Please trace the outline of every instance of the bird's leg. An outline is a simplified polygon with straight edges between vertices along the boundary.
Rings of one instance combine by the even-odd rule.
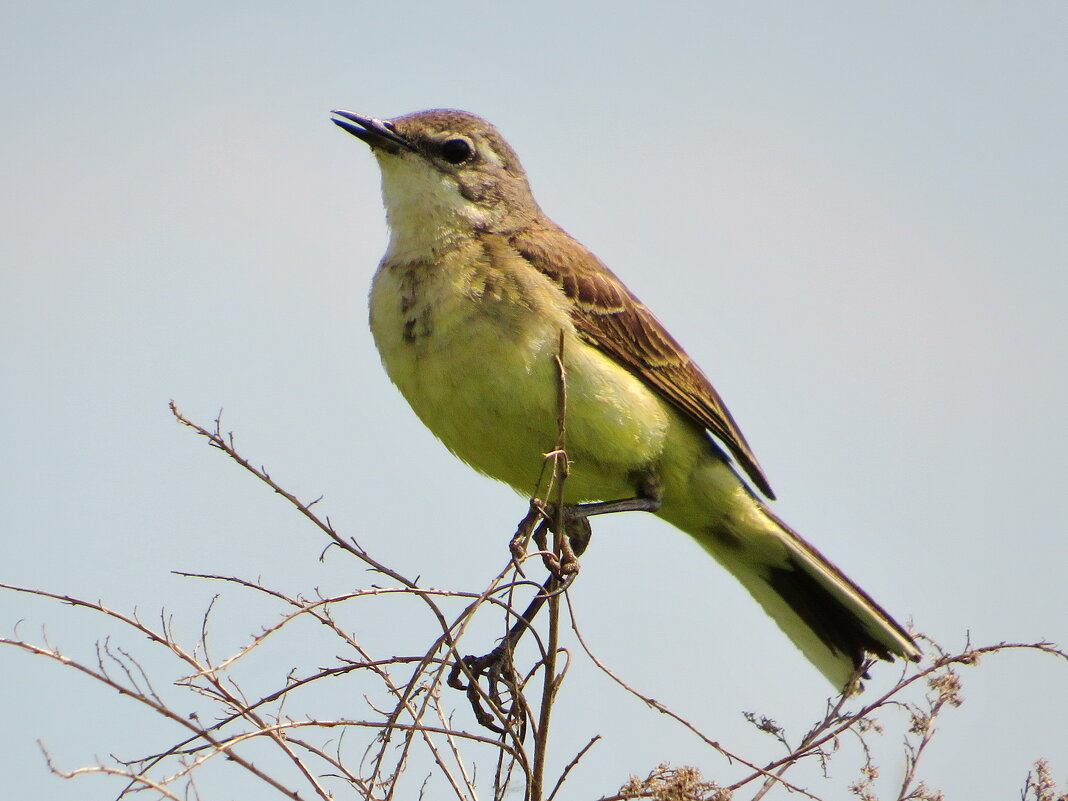
[[[592,533],[589,518],[596,515],[633,511],[656,512],[662,503],[659,497],[634,497],[619,500],[566,505],[562,507],[562,514],[557,515],[553,506],[546,506],[550,529],[559,535],[558,527],[562,524],[563,532],[557,539],[558,548],[550,550],[546,542],[535,539],[543,553],[547,570],[556,575],[563,581],[563,585],[554,591],[565,591],[579,571],[578,557],[587,549]]]
[[[635,497],[571,505],[564,508],[568,519],[582,519],[597,515],[633,511],[641,511],[653,513],[659,510],[662,503],[663,491],[659,478],[654,471],[643,471],[638,477]]]
[[[633,511],[655,512],[659,510],[662,502],[661,497],[634,497],[623,499],[577,504],[566,507],[567,515],[573,519],[582,519],[597,515]]]
[[[547,571],[558,579],[557,586],[552,591],[557,592],[567,588],[578,571],[577,555],[585,550],[592,534],[589,521],[582,517],[574,517],[570,515],[570,507],[564,505],[558,513],[555,505],[541,505],[543,520],[534,533],[533,538],[542,555],[543,562]],[[549,546],[547,531],[551,531],[555,534],[553,546]],[[548,583],[544,587],[546,592],[550,591]]]
[[[655,512],[661,507],[662,497],[658,482],[644,476],[638,487],[639,494],[633,497],[606,501],[564,505],[558,515],[554,507],[548,507],[547,516],[554,531],[562,525],[564,536],[558,538],[558,556],[539,543],[542,550],[550,554],[553,564],[547,563],[547,568],[561,576],[565,581],[565,590],[579,570],[578,558],[587,548],[592,533],[589,518],[596,515],[635,511]]]

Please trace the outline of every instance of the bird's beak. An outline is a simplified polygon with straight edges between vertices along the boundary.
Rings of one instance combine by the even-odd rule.
[[[362,115],[350,111],[340,110],[332,110],[332,114],[337,116],[331,120],[338,126],[366,143],[374,149],[381,149],[391,153],[396,153],[401,150],[415,151],[411,143],[396,131],[392,122]]]

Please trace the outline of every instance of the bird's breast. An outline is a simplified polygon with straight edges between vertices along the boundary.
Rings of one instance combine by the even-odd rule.
[[[582,499],[626,496],[633,491],[634,475],[657,457],[670,416],[663,404],[642,382],[611,359],[579,338],[569,315],[569,302],[555,284],[515,256],[514,260],[475,240],[432,260],[402,263],[384,261],[375,277],[370,298],[372,332],[387,372],[422,421],[457,455],[477,469],[530,495],[536,491],[544,454],[554,449],[559,434],[561,341],[566,369],[567,448],[573,464],[568,486]]]
[[[554,357],[562,329],[573,330],[567,317],[548,308],[535,311],[537,290],[524,285],[523,278],[492,264],[475,242],[428,261],[383,264],[374,278],[370,300],[372,332],[386,371],[425,425],[452,451],[480,471],[532,492],[540,467],[541,454],[553,449],[557,401]]]

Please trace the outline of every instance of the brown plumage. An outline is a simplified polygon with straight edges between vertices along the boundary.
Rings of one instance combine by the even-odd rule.
[[[770,499],[776,498],[764,472],[725,404],[704,373],[658,320],[596,256],[556,226],[521,230],[510,237],[511,243],[532,266],[552,279],[572,302],[572,316],[578,329],[590,344],[602,350],[645,381],[665,399],[716,437],[738,461],[759,490]]]

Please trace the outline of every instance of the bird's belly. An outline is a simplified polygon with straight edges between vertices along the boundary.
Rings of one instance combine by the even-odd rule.
[[[395,276],[378,275],[371,293],[372,331],[387,372],[422,421],[453,453],[483,473],[505,482],[523,494],[538,495],[545,455],[557,447],[560,425],[560,374],[561,330],[566,379],[564,399],[565,445],[571,464],[564,495],[569,502],[634,496],[638,483],[659,457],[673,414],[642,382],[605,355],[578,338],[567,315],[556,308],[532,309],[529,297],[512,297],[509,293],[493,298],[474,296],[465,285],[428,278],[420,284],[417,300],[405,299]]]

